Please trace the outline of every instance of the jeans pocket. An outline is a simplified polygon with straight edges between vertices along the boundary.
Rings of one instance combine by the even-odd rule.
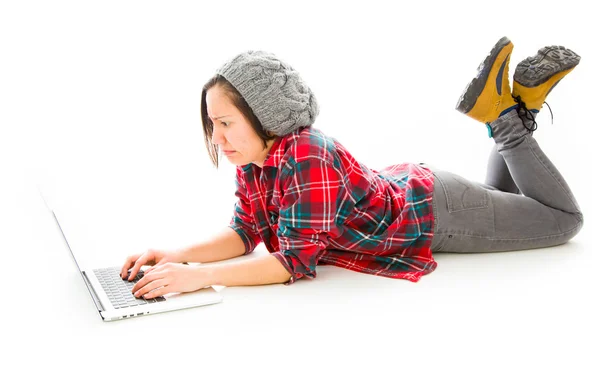
[[[470,181],[458,175],[444,171],[437,171],[433,173],[438,179],[443,189],[445,195],[449,213],[486,208],[490,205],[490,195],[487,190],[482,187],[478,184]]]

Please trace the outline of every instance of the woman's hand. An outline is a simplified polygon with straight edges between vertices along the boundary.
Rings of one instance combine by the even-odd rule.
[[[128,257],[123,266],[120,274],[123,279],[127,279],[131,281],[137,275],[142,265],[147,265],[151,266],[160,265],[171,262],[181,262],[182,251],[177,251],[171,252],[151,249],[143,254],[135,254]],[[131,269],[130,275],[127,275],[129,269]]]
[[[165,294],[179,292],[191,292],[205,287],[210,285],[209,279],[206,271],[203,267],[197,266],[192,266],[175,263],[167,263],[156,265],[145,271],[143,278],[138,281],[131,291],[135,297],[139,297],[143,296],[147,299],[165,295]]]

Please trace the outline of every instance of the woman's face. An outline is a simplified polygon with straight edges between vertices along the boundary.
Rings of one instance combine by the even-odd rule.
[[[214,86],[207,91],[206,98],[207,109],[208,115],[212,121],[213,125],[212,143],[219,146],[219,150],[225,155],[230,162],[236,165],[242,166],[252,162],[261,168],[274,141],[273,140],[267,141],[267,147],[264,148],[263,141],[254,130],[249,122],[243,115],[230,101],[219,86]]]

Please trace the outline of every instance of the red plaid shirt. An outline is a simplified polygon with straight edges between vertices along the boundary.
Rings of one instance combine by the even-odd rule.
[[[241,237],[245,245],[247,254],[253,251],[258,243],[264,242],[266,247],[292,275],[289,284],[302,277],[315,278],[317,264],[329,264],[364,273],[418,281],[422,275],[432,272],[437,266],[430,249],[433,233],[434,218],[432,209],[433,175],[428,168],[409,163],[394,165],[379,171],[369,169],[355,160],[339,142],[313,127],[303,127],[288,135],[276,138],[267,156],[262,169],[252,163],[236,168],[236,194],[238,198],[230,225]]]

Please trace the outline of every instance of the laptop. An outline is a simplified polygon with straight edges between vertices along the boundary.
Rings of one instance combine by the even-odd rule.
[[[52,208],[40,188],[38,187],[41,196],[47,208],[51,213],[68,249],[96,307],[103,321],[112,321],[158,313],[219,303],[224,299],[213,287],[207,287],[194,292],[169,294],[151,299],[135,298],[131,292],[132,288],[143,275],[143,270],[140,271],[134,280],[130,282],[121,278],[120,273],[122,266],[106,267],[83,267],[77,259],[71,247],[61,226],[57,210]]]

